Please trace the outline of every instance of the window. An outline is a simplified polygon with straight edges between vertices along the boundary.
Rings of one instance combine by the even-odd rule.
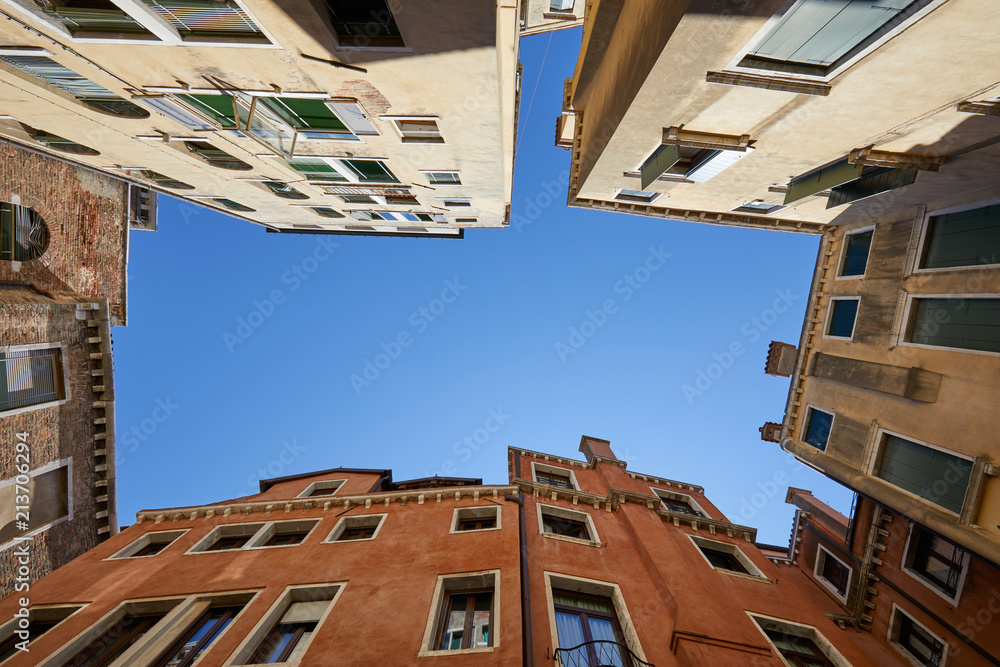
[[[747,155],[755,149],[745,145],[735,149],[714,148],[703,145],[681,145],[677,143],[663,143],[655,149],[639,168],[641,183],[640,187],[644,189],[663,176],[668,180],[685,180],[697,182],[705,182]],[[621,194],[636,192],[623,190]],[[707,138],[707,133],[697,133]]]
[[[837,595],[840,600],[846,603],[847,593],[850,583],[852,572],[850,567],[824,547],[819,544],[814,573],[821,583]]]
[[[17,647],[19,643],[30,648],[30,642],[34,642],[40,636],[47,632],[78,610],[79,606],[71,606],[67,607],[49,607],[45,608],[33,607],[28,610],[27,628],[19,626],[19,619],[13,619],[4,625],[0,635],[4,637],[0,642],[0,663],[24,651]],[[22,633],[26,631],[27,640]]]
[[[651,487],[651,489],[659,498],[661,502],[661,506],[668,511],[681,513],[699,517],[708,517],[707,513],[688,495]]]
[[[765,203],[763,200],[754,200],[746,203],[732,210],[735,212],[743,212],[765,215],[772,213],[785,207],[782,205]]]
[[[560,589],[552,589],[552,597],[558,641],[557,655],[563,665],[632,665],[611,598]]]
[[[883,432],[880,450],[874,472],[876,476],[910,493],[927,500],[949,511],[960,514],[971,476],[973,461],[937,448],[918,443],[894,434]]]
[[[399,30],[386,0],[325,0],[330,17],[340,48],[353,49],[378,48],[396,48],[405,46]]]
[[[941,269],[993,265],[1000,264],[1000,204],[942,214],[933,215],[928,218],[919,266],[923,269]]]
[[[49,240],[48,229],[42,217],[32,209],[15,203],[0,202],[0,261],[28,261],[43,255],[48,246]],[[4,409],[0,402],[0,410]]]
[[[469,574],[440,576],[436,584],[431,611],[425,631],[421,655],[443,655],[439,652],[489,652],[498,644],[496,616],[497,610],[495,602],[499,591],[499,571],[494,570]]]
[[[569,12],[573,10],[574,0],[550,0],[550,11],[555,12]]]
[[[298,497],[321,497],[334,495],[346,480],[324,480],[311,483],[306,488]]]
[[[309,207],[315,212],[322,217],[337,218],[341,218],[345,217],[342,213],[330,207]]]
[[[247,545],[251,539],[265,524],[259,523],[247,523],[245,524],[231,524],[216,527],[204,538],[191,549],[189,553],[195,553],[234,550],[240,549]]]
[[[626,201],[630,201],[647,203],[651,203],[660,197],[663,193],[650,192],[634,190],[622,189],[615,195],[615,200]]]
[[[824,77],[857,55],[928,4],[930,0],[845,0],[834,3],[821,0],[798,0],[764,35],[740,62],[739,66]]]
[[[134,174],[136,176],[153,182],[157,185],[168,188],[189,190],[196,188],[188,184],[151,170],[142,170]]]
[[[429,183],[433,185],[461,185],[460,173],[457,171],[426,171],[424,173]]]
[[[231,0],[143,0],[147,5],[176,30],[184,41],[225,42],[240,42],[268,44],[269,41],[254,21],[238,3]]]
[[[821,451],[825,451],[828,444],[834,417],[834,413],[809,406],[807,409],[807,416],[802,438],[805,443],[815,447]]]
[[[67,395],[62,369],[62,348],[57,344],[45,344],[44,347],[35,345],[0,348],[0,414],[7,412],[21,412],[26,409],[54,405],[66,399]]]
[[[934,298],[928,297],[915,297],[911,299],[906,341],[913,344],[985,352],[1000,353],[1000,298],[980,298],[976,296],[943,296]]]
[[[148,533],[135,541],[127,547],[111,557],[117,559],[124,558],[131,558],[146,557],[156,555],[161,552],[187,531],[185,530],[169,531]]]
[[[317,524],[319,520],[298,520],[296,521],[282,521],[269,523],[255,535],[249,544],[249,548],[260,547],[292,546],[302,543]]]
[[[865,275],[874,229],[868,229],[859,231],[851,232],[845,235],[844,254],[840,273],[841,277],[856,277]]]
[[[395,118],[391,120],[404,143],[444,143],[444,139],[441,134],[435,118]]]
[[[577,490],[579,487],[576,482],[575,474],[572,470],[548,465],[532,461],[532,473],[536,482],[570,490]]]
[[[444,222],[443,215],[437,214],[384,211],[351,211],[351,216],[360,220],[371,221],[423,222]],[[411,229],[406,227],[407,231]]]
[[[326,542],[338,542],[371,540],[375,538],[386,516],[385,514],[350,516],[341,518],[328,538]]]
[[[538,504],[539,523],[543,536],[560,539],[566,539],[575,541],[598,542],[596,531],[591,517],[588,513],[570,510],[548,505]]]
[[[499,507],[471,507],[469,508],[458,508],[454,511],[451,532],[465,532],[498,529],[500,525],[500,516]]]
[[[161,656],[159,660],[153,663],[153,667],[190,667],[211,645],[230,624],[235,617],[242,609],[244,605],[219,605],[208,608],[170,648]]]
[[[471,198],[441,198],[441,205],[447,208],[471,207]]]
[[[717,570],[742,574],[755,577],[767,578],[736,545],[689,535],[688,536],[711,567]]]
[[[212,200],[228,209],[241,212],[254,212],[255,209],[238,203],[230,199],[224,198],[212,198]]]
[[[310,197],[295,188],[285,183],[278,181],[263,181],[263,185],[274,194],[279,197],[287,199],[300,200],[307,199]]]
[[[0,483],[0,505],[3,509],[3,519],[0,523],[0,549],[6,548],[17,538],[33,535],[49,528],[57,523],[73,518],[72,497],[69,492],[72,475],[72,458],[67,458],[60,461],[50,463],[30,471],[28,484],[18,484],[15,477]],[[27,521],[16,521],[15,508],[26,504],[28,508],[27,512],[29,517]],[[12,443],[11,450],[13,459],[15,448]],[[24,495],[28,495],[28,502],[25,503]],[[22,493],[24,488],[28,490],[27,494]]]
[[[288,588],[275,605],[265,616],[238,651],[231,665],[272,664],[291,662],[298,663],[307,651],[310,642],[342,587],[335,585],[322,586],[297,586]]]
[[[961,588],[968,569],[970,554],[951,542],[916,524],[912,524],[909,538],[903,560],[903,569],[926,585],[940,594],[952,603],[957,604]]]
[[[822,194],[826,189],[830,191],[826,207],[830,208],[911,184],[915,181],[917,170],[885,167],[868,166],[857,163],[851,163],[847,158],[843,158],[794,178],[789,182],[783,203],[787,205],[811,195]]]
[[[833,297],[830,303],[826,333],[827,337],[851,340],[853,337],[860,300],[860,297]]]
[[[187,150],[197,155],[209,164],[219,168],[231,170],[251,170],[252,166],[243,161],[236,158],[206,142],[200,141],[184,141],[183,143]]]
[[[89,155],[91,156],[100,155],[99,151],[56,135],[51,134],[37,130],[31,129],[30,134],[33,139],[43,145],[62,152],[81,155]]]
[[[0,53],[1,61],[47,84],[63,90],[76,98],[79,102],[93,110],[110,115],[131,118],[148,118],[150,113],[51,59],[46,55],[34,54],[26,51],[22,54],[7,50]]]
[[[165,617],[166,610],[143,613],[126,613],[108,627],[67,662],[64,667],[107,667],[136,643]]]
[[[103,36],[103,32],[110,38],[127,36],[137,39],[154,40],[158,39],[141,24],[124,11],[108,0],[63,0],[50,3],[41,10],[48,16],[64,25],[73,36],[94,38]]]
[[[339,183],[391,184],[400,183],[381,160],[346,159],[324,158],[306,158],[298,157],[289,159],[289,166],[303,174],[311,181]]]
[[[747,612],[751,618],[765,636],[776,653],[781,656],[788,665],[795,667],[851,667],[851,665],[816,628],[789,621]]]
[[[889,638],[890,644],[913,664],[918,666],[935,667],[946,664],[947,645],[943,640],[893,603],[892,619],[890,623]]]

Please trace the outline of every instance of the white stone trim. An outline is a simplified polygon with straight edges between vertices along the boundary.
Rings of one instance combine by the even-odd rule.
[[[900,565],[900,569],[906,574],[919,582],[951,605],[958,606],[966,578],[970,568],[971,554],[968,550],[958,545],[954,545],[964,551],[964,556],[961,572],[954,597],[949,597],[938,585],[915,570],[909,565],[911,548],[914,536],[914,529],[918,524],[911,522],[909,528],[906,544]],[[920,526],[922,530],[933,534],[950,544],[955,544],[950,541],[924,526]]]
[[[555,475],[568,476],[575,491],[580,491],[581,489],[579,484],[572,469],[555,466],[533,460],[531,462],[532,481],[539,483],[537,472],[550,473]]]
[[[314,491],[333,488],[335,493],[321,496],[316,496],[316,498],[322,498],[333,497],[347,481],[346,477],[341,479],[325,480],[320,480],[310,483],[296,498],[309,498]]]
[[[434,589],[418,657],[459,655],[478,653],[492,653],[501,643],[500,623],[500,569],[494,569],[457,574],[439,575]],[[455,592],[485,588],[490,588],[492,583],[493,598],[490,622],[492,637],[492,646],[454,650],[434,649],[432,647],[437,637],[437,631],[441,623],[446,595]]]
[[[918,219],[919,239],[911,273],[916,274],[930,274],[948,271],[968,271],[978,269],[984,269],[988,270],[1000,267],[1000,263],[988,264],[979,264],[955,267],[931,268],[920,268],[919,264],[924,253],[927,240],[926,236],[929,228],[929,222],[932,217],[992,206],[1000,204],[1000,197],[986,200],[952,206],[931,211],[923,211],[923,215]]]
[[[869,246],[869,252],[866,260],[865,269],[861,274],[846,276],[842,274],[846,257],[846,252],[848,245],[849,237],[854,235],[871,231],[873,232],[871,244],[874,244],[876,225],[869,225],[862,227],[848,230],[841,236],[841,245],[835,280],[853,280],[866,278],[868,267],[870,264],[872,245]]]
[[[906,300],[902,317],[899,323],[901,329],[893,333],[898,336],[897,345],[936,350],[944,350],[995,357],[1000,356],[999,352],[916,343],[909,341],[913,312],[913,304],[918,299],[998,299],[1000,295],[993,293],[948,293],[944,294],[922,293],[914,293],[904,292]]]
[[[845,295],[841,296],[833,296],[829,298],[828,304],[826,310],[826,317],[823,326],[822,332],[823,338],[834,340],[853,341],[853,337],[856,331],[857,323],[860,316],[860,304],[863,298],[859,295]],[[846,337],[842,336],[835,336],[828,333],[833,314],[834,306],[834,302],[841,301],[853,301],[859,302],[855,314],[850,336]]]
[[[164,550],[191,529],[179,529],[181,530],[157,531],[153,531],[146,533],[113,555],[102,560],[111,560],[137,558],[151,558],[160,554],[155,554],[147,556],[134,556],[132,555],[149,545],[153,543],[166,543],[167,545]]]
[[[689,505],[693,509],[701,514],[705,518],[710,518],[709,513],[704,510],[690,495],[666,489],[650,486],[650,490],[658,497],[683,502]]]
[[[500,505],[490,505],[470,507],[458,507],[454,509],[451,525],[449,533],[452,534],[478,533],[502,529],[502,514]],[[462,531],[458,529],[459,521],[469,518],[481,518],[490,516],[492,514],[495,518],[496,527],[483,529]]]
[[[927,626],[920,622],[912,615],[903,610],[897,603],[893,602],[887,634],[887,641],[902,657],[917,667],[923,667],[927,664],[914,655],[899,642],[900,623],[899,614],[904,615],[943,645],[942,657],[939,665],[943,666],[947,664],[948,653],[950,646],[946,640],[930,630]]]
[[[716,568],[701,549],[702,546],[731,554],[748,570],[750,578],[756,580],[771,581],[760,569],[737,545],[726,542],[722,542],[705,538],[687,533],[688,538],[696,548],[699,554],[712,569],[726,574],[740,576],[747,576],[742,573]]]
[[[781,657],[781,653],[766,634],[764,629],[770,629],[812,640],[836,667],[853,667],[824,635],[813,626],[807,625],[762,614],[745,610],[745,612],[751,619],[771,648],[774,656]]]
[[[545,538],[561,540],[600,548],[602,544],[590,513],[536,502],[536,509],[539,535]],[[544,530],[544,519],[545,515],[568,519],[584,523],[587,527],[590,536],[588,540],[549,533]]]
[[[67,515],[15,537],[0,546],[0,551],[13,547],[24,540],[29,539],[59,524],[73,519],[73,497],[76,486],[74,482],[73,467],[73,457],[68,457],[44,465],[32,470],[28,474],[30,478],[61,468],[66,467],[67,483]],[[16,485],[17,474],[13,478],[0,481],[0,488]]]
[[[846,604],[850,589],[851,582],[854,576],[854,572],[853,568],[827,548],[819,543],[814,567],[814,575],[817,581],[832,593],[837,599]],[[844,594],[839,593],[834,585],[822,575],[823,566],[827,558],[831,558],[839,563],[848,570],[848,577]]]
[[[376,539],[388,515],[384,514],[361,514],[341,517],[332,530],[324,542],[329,543],[347,543],[369,541]],[[371,526],[374,525],[375,530],[371,538],[361,538],[350,540],[339,540],[340,535],[348,528],[363,527]]]

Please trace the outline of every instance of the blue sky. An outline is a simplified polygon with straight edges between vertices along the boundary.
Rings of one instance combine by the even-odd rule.
[[[761,424],[782,419],[789,382],[762,372],[770,339],[797,344],[819,238],[712,226],[567,208],[559,174],[568,168],[570,153],[553,146],[553,123],[560,110],[563,80],[572,74],[581,33],[574,31],[522,39],[523,97],[512,210],[519,227],[469,232],[464,240],[275,235],[241,220],[162,197],[157,233],[130,233],[128,327],[114,329],[120,523],[128,526],[139,509],[193,505],[253,494],[260,478],[338,467],[393,468],[396,480],[442,473],[506,483],[508,445],[577,458],[581,434],[610,439],[615,453],[637,471],[704,486],[710,499],[733,521],[759,527],[759,541],[787,544],[793,510],[783,502],[787,485],[805,488],[847,513],[851,494],[758,438]]]

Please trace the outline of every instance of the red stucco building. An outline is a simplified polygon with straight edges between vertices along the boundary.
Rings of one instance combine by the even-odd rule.
[[[254,664],[335,665],[564,665],[672,666],[907,665],[901,655],[879,649],[869,633],[846,632],[828,616],[830,601],[801,588],[801,574],[755,546],[756,529],[732,523],[706,497],[702,487],[628,470],[603,439],[582,438],[583,460],[510,448],[508,485],[486,485],[479,479],[439,478],[393,482],[391,470],[337,469],[261,481],[260,494],[203,506],[141,511],[133,525],[31,586],[28,603],[14,595],[0,601],[0,615],[13,620],[0,627],[0,649],[11,653],[4,666],[217,667]],[[29,653],[16,651],[18,614],[28,617]]]

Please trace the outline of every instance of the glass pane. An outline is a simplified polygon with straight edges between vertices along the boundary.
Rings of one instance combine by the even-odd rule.
[[[490,623],[492,600],[492,593],[479,593],[475,595],[472,624],[472,628],[473,634],[471,648],[488,646],[490,639]]]
[[[847,245],[844,262],[841,275],[846,276],[851,276],[864,275],[867,263],[874,229],[870,231],[852,234],[847,237]]]
[[[582,617],[577,614],[560,611],[555,612],[558,639],[560,648],[572,648],[585,642],[583,631]]]
[[[258,101],[258,105],[262,104],[295,129],[328,129],[349,133],[346,127],[321,100],[279,97],[275,98],[262,97]]]
[[[819,410],[810,409],[808,422],[804,436],[804,441],[822,451],[827,446],[833,419],[833,415]]]
[[[877,476],[905,490],[928,500],[956,513],[960,513],[973,466],[971,461],[892,435],[886,435]]]
[[[446,622],[445,630],[441,648],[448,650],[453,650],[463,648],[464,629],[468,602],[468,595],[451,595],[451,607]]]
[[[199,622],[185,640],[183,645],[164,663],[164,667],[178,667],[182,665],[189,665],[202,654],[228,625],[239,610],[239,607],[219,607],[211,610]]]
[[[362,182],[375,183],[395,183],[399,182],[393,174],[387,169],[383,163],[377,160],[344,160],[345,164],[353,170]]]
[[[931,217],[929,222],[923,259],[921,268],[941,268],[970,266],[1000,263],[1000,204],[956,213]]]
[[[224,128],[235,129],[236,125],[234,117],[234,98],[227,95],[193,94],[179,94],[178,98],[184,101],[193,108],[216,122]]]
[[[853,299],[840,299],[832,302],[830,319],[828,331],[828,335],[836,337],[851,338],[852,336],[859,304],[859,300]]]
[[[1000,299],[994,298],[956,298],[914,299],[913,318],[909,340],[914,343],[955,348],[995,352],[1000,352]]]

